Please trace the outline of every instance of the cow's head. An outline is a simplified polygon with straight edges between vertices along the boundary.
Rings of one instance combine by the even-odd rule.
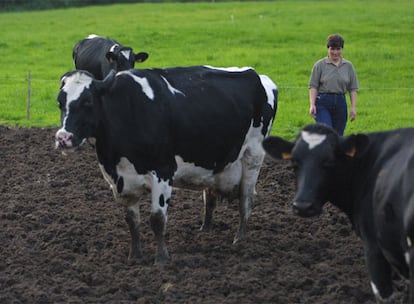
[[[115,78],[115,72],[113,71],[102,81],[94,79],[93,75],[86,71],[78,71],[68,72],[61,77],[61,87],[57,98],[61,112],[61,120],[62,126],[57,132],[55,136],[56,146],[64,149],[68,151],[72,151],[76,149],[86,141],[89,137],[93,137],[98,123],[98,112],[101,94],[111,85]]]
[[[141,52],[134,54],[132,48],[120,46],[116,44],[110,49],[110,51],[106,53],[106,57],[111,66],[114,70],[119,71],[128,70],[134,68],[136,62],[143,62],[150,56],[145,52]]]
[[[297,183],[297,189],[293,204],[293,210],[295,214],[306,217],[318,215],[322,212],[322,208],[325,203],[330,200],[335,193],[334,185],[337,180],[338,168],[350,160],[364,153],[368,140],[367,136],[362,134],[345,137],[341,137],[331,128],[321,124],[313,124],[303,128],[297,136],[295,142],[290,142],[278,137],[270,137],[264,140],[263,147],[269,155],[277,159],[290,159],[293,165],[295,171]]]

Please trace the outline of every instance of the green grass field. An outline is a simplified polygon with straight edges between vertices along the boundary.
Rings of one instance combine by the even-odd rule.
[[[147,51],[151,57],[137,68],[197,65],[230,66],[252,66],[261,74],[267,74],[279,85],[279,108],[273,134],[291,139],[303,125],[314,121],[308,115],[309,102],[307,86],[312,66],[317,59],[326,56],[325,40],[329,33],[341,33],[345,39],[344,57],[352,61],[356,67],[360,83],[357,120],[348,124],[345,134],[383,130],[414,125],[414,85],[413,81],[414,61],[412,49],[414,33],[414,2],[410,0],[392,1],[387,0],[297,1],[292,0],[268,2],[182,3],[127,4],[35,12],[6,13],[0,14],[0,26],[3,30],[0,42],[0,124],[26,126],[58,126],[59,114],[56,102],[60,76],[73,68],[71,55],[73,45],[79,40],[91,33],[108,36],[133,47],[135,51]],[[30,120],[27,120],[26,111],[28,85],[26,79],[31,70],[31,97]]]

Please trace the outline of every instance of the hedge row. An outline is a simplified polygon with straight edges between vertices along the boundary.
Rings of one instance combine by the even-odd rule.
[[[78,7],[82,6],[99,5],[111,4],[120,3],[128,3],[151,2],[198,2],[209,1],[207,0],[0,0],[0,11],[11,11],[34,10],[55,9],[59,8]],[[213,2],[216,0],[209,0]]]

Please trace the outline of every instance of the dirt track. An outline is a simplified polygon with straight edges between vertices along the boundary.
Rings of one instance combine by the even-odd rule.
[[[293,176],[286,163],[266,159],[257,188],[258,194],[248,226],[247,240],[237,245],[232,244],[238,221],[237,205],[226,203],[219,204],[214,215],[215,224],[211,233],[200,232],[202,203],[200,193],[181,190],[174,191],[173,205],[170,209],[167,240],[172,263],[163,267],[153,265],[155,246],[149,224],[149,202],[144,199],[141,211],[144,224],[141,230],[145,256],[141,261],[127,262],[129,235],[122,208],[115,203],[110,190],[99,171],[93,149],[87,145],[80,153],[64,156],[53,148],[53,137],[56,129],[25,129],[0,127],[1,186],[0,191],[0,303],[256,303],[375,303],[370,288],[365,267],[361,241],[357,239],[347,219],[334,208],[327,206],[323,215],[317,219],[305,219],[294,217],[291,213],[290,204],[294,190]]]

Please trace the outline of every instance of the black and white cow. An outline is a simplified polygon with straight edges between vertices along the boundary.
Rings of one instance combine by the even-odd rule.
[[[267,76],[259,75],[251,68],[233,68],[223,69],[204,66],[160,69],[132,70],[109,74],[103,81],[95,80],[92,75],[84,71],[67,72],[61,79],[61,88],[58,99],[62,115],[62,128],[56,132],[56,146],[67,150],[76,149],[88,138],[95,138],[96,150],[101,169],[115,196],[126,208],[126,218],[132,238],[130,257],[140,257],[141,253],[138,228],[140,223],[139,208],[137,198],[147,192],[151,193],[151,212],[150,221],[157,243],[156,263],[166,263],[169,257],[165,242],[167,211],[171,198],[172,186],[197,190],[207,190],[208,197],[205,201],[203,229],[209,228],[215,203],[216,194],[229,199],[239,199],[240,223],[234,242],[245,238],[247,220],[250,214],[255,191],[255,186],[265,154],[261,142],[270,132],[277,108],[277,87]]]
[[[347,214],[358,236],[363,240],[367,266],[373,291],[378,301],[390,301],[394,298],[392,276],[393,270],[410,280],[410,288],[409,303],[414,303],[414,232],[414,128],[408,128],[376,133],[351,135],[346,137],[340,137],[331,128],[319,124],[306,126],[302,129],[293,143],[277,137],[270,137],[264,140],[263,146],[270,155],[278,159],[290,159],[294,165],[297,181],[297,190],[293,205],[294,213],[301,216],[314,216],[320,214],[324,204],[329,201]]]
[[[132,48],[123,46],[119,43],[111,38],[94,35],[89,35],[88,37],[80,41],[74,46],[72,55],[76,69],[88,71],[94,75],[96,79],[101,80],[106,77],[113,68],[116,71],[128,70],[134,68],[135,62],[143,62],[150,56],[145,52],[141,52],[134,54]]]

